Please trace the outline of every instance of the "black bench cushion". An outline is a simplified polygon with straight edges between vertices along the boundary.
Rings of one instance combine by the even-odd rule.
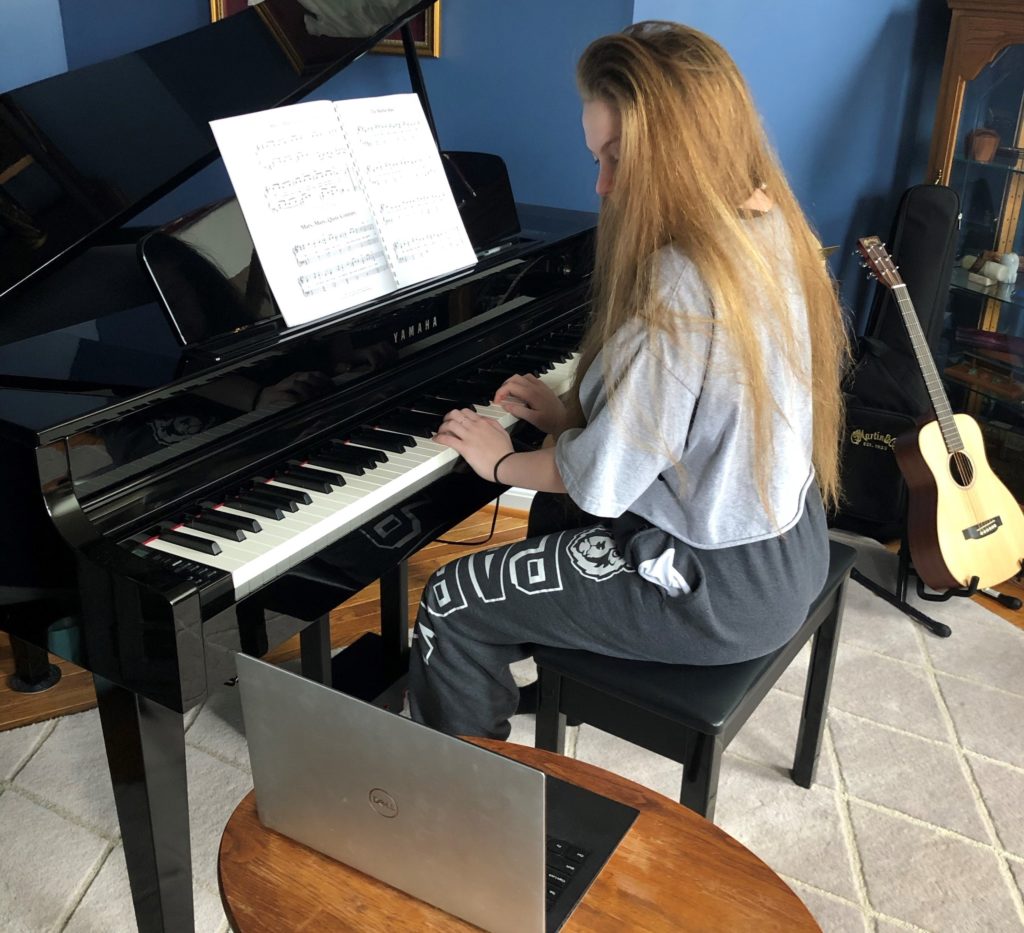
[[[737,664],[714,666],[676,665],[619,659],[589,652],[536,646],[534,657],[539,667],[552,671],[609,695],[709,734],[720,733],[730,717],[751,689],[782,655],[794,656],[817,629],[827,614],[833,594],[852,568],[856,555],[855,549],[830,541],[830,565],[825,585],[810,609],[805,623],[790,642],[771,654]]]

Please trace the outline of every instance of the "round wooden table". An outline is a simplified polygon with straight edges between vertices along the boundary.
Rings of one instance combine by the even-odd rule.
[[[668,798],[594,766],[548,752],[502,742],[474,739],[478,744],[638,809],[639,817],[562,929],[566,931],[680,931],[684,930],[816,932],[820,928],[799,898],[764,862],[709,821]],[[474,931],[475,927],[263,826],[257,816],[254,792],[250,792],[239,804],[226,825],[220,847],[218,871],[222,902],[232,928],[239,933],[283,933],[287,931]]]

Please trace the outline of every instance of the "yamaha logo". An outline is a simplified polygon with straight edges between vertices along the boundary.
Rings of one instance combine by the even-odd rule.
[[[434,315],[406,325],[393,331],[393,341],[396,346],[401,346],[413,341],[426,334],[431,333],[439,328],[438,316]]]
[[[398,812],[398,807],[396,802],[392,796],[382,789],[375,788],[369,792],[369,802],[372,809],[380,815],[386,818],[393,818],[397,816]]]

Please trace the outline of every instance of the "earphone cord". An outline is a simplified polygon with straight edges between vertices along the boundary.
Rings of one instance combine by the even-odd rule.
[[[499,495],[494,502],[494,507],[489,531],[486,537],[480,540],[456,541],[439,538],[434,539],[435,542],[445,544],[459,546],[473,546],[482,545],[490,542],[494,535],[501,497]]]

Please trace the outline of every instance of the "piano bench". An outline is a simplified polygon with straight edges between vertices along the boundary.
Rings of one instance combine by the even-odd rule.
[[[735,664],[715,666],[676,665],[626,660],[586,652],[538,646],[534,655],[540,676],[536,726],[536,747],[563,753],[566,719],[591,725],[684,765],[680,803],[713,820],[721,754],[807,641],[813,639],[792,779],[807,789],[812,784],[821,743],[845,597],[845,587],[857,553],[851,548],[831,541],[829,574],[805,621],[791,640],[770,655]]]

